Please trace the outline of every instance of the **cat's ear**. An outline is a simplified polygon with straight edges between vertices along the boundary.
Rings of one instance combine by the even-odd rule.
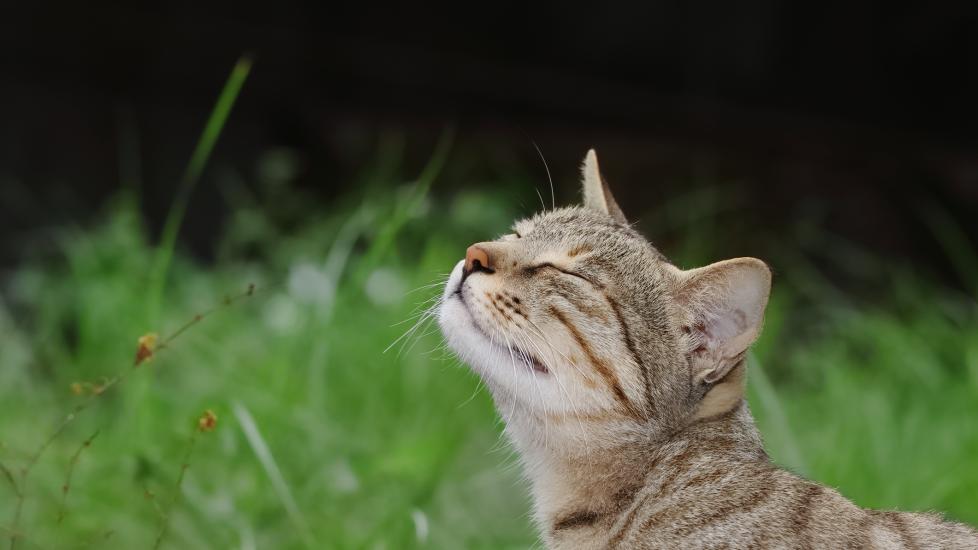
[[[724,379],[731,370],[742,362],[749,347],[759,335],[771,286],[771,271],[765,263],[755,258],[738,258],[715,263],[705,267],[686,271],[678,271],[674,295],[683,315],[682,323],[685,350],[692,366],[694,379],[697,383],[714,384]]]
[[[610,190],[600,171],[596,152],[592,148],[587,153],[581,168],[584,203],[585,207],[608,215],[620,223],[627,223],[626,218],[612,195]]]

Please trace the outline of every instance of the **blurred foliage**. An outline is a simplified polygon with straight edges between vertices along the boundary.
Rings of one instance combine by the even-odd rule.
[[[159,505],[173,501],[163,547],[176,548],[525,548],[534,544],[527,492],[485,391],[474,376],[446,355],[432,324],[386,351],[439,292],[438,284],[470,243],[504,232],[515,215],[513,195],[536,201],[533,185],[517,174],[450,192],[426,192],[439,167],[431,165],[416,181],[400,182],[396,159],[381,158],[350,188],[361,189],[327,207],[275,178],[288,171],[289,155],[279,152],[258,172],[274,182],[256,187],[224,185],[230,215],[213,262],[203,263],[176,249],[158,315],[149,301],[155,254],[133,194],[121,194],[91,226],[53,230],[58,253],[30,255],[4,283],[0,299],[0,461],[15,473],[81,399],[69,390],[74,382],[106,379],[130,367],[139,336],[154,331],[165,337],[200,312],[218,308],[79,416],[46,451],[26,484],[20,547],[149,547],[163,523]],[[749,397],[773,456],[779,463],[837,488],[863,506],[946,510],[951,517],[978,523],[978,425],[974,422],[978,389],[978,310],[973,297],[940,287],[912,270],[879,261],[800,224],[799,235],[759,238],[757,255],[769,254],[779,277],[763,334],[752,359]],[[642,217],[647,234],[663,235],[667,253],[688,266],[723,258],[727,232],[737,231],[735,188],[701,183]],[[878,290],[871,301],[858,299],[819,273],[817,257],[828,249]],[[177,481],[198,417],[211,408],[219,420],[216,431],[198,434],[183,482]],[[0,532],[9,538],[16,501],[9,485],[0,480]],[[63,522],[57,521],[66,474],[79,446],[97,429],[100,434],[76,461]],[[243,291],[251,283],[259,292],[246,300],[222,307],[222,297]]]

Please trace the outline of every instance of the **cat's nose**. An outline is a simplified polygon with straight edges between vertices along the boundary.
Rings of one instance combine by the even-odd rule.
[[[475,271],[482,271],[491,272],[494,270],[491,257],[487,249],[477,244],[467,247],[464,269],[465,276]]]

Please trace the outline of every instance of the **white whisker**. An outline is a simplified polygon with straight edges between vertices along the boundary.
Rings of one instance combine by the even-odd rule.
[[[570,407],[578,422],[585,450],[586,455],[590,457],[589,445],[587,438],[587,434],[581,419],[581,413],[560,379],[555,366],[556,361],[552,361],[552,365],[546,365],[550,373],[553,377],[567,404]],[[546,355],[532,337],[521,326],[522,336],[523,340],[533,346],[540,355],[545,357]],[[560,353],[548,342],[547,342],[553,352]]]
[[[413,319],[415,320],[414,324],[391,343],[382,353],[386,353],[400,342],[404,342],[398,352],[398,357],[403,352],[410,342],[412,347],[419,340],[427,334],[423,333],[411,343],[413,337],[419,334],[418,330],[427,329],[426,324],[436,317],[439,309],[443,302],[443,298],[442,294],[438,294],[418,304],[415,308],[415,313],[409,316],[406,320],[397,324],[402,324]],[[427,303],[432,303],[432,306],[424,307]],[[444,286],[445,282],[437,284]]]
[[[531,141],[539,156],[544,165],[550,187],[552,203],[552,210],[556,210],[555,203],[555,195],[553,181],[549,167],[547,162],[540,148],[535,141]]]

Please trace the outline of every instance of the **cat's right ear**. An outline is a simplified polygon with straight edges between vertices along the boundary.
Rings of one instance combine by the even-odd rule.
[[[610,216],[618,222],[627,224],[626,218],[612,195],[607,183],[601,175],[595,150],[591,149],[587,153],[582,166],[582,182],[584,201],[584,206],[589,209],[597,211]]]
[[[739,258],[718,262],[702,268],[685,271],[676,270],[677,279],[674,294],[675,299],[684,317],[681,321],[686,350],[696,382],[711,385],[720,381],[735,367],[741,363],[749,347],[760,333],[764,313],[771,287],[771,271],[765,263],[754,258]]]

